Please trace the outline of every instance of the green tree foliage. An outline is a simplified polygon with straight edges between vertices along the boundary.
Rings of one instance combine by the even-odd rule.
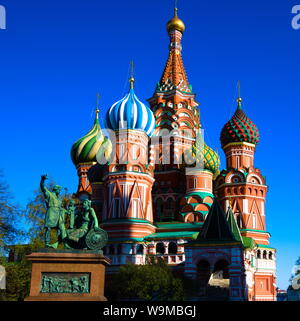
[[[25,259],[25,255],[31,253],[31,245],[15,245],[12,252],[17,254],[17,260],[14,262],[9,262],[2,260],[0,264],[4,266],[6,270],[6,290],[0,292],[0,301],[21,301],[29,295],[31,275],[31,263]]]
[[[10,250],[10,260],[2,259],[2,263],[0,262],[6,269],[7,276],[6,279],[6,290],[0,293],[0,301],[2,300],[13,301],[22,300],[29,295],[31,274],[31,262],[26,260],[26,256],[34,251],[44,247],[44,220],[46,209],[43,196],[39,188],[34,193],[33,199],[29,201],[25,216],[26,222],[29,228],[25,235],[29,244],[23,245],[13,245],[8,247]],[[13,206],[9,207],[7,206],[6,218],[10,218],[4,221],[6,224],[6,230],[9,231],[10,241],[14,240],[12,236],[16,234],[16,230],[13,229],[13,225],[8,225],[13,223],[10,219],[16,213]],[[61,196],[65,205],[69,202],[70,196],[66,189]],[[48,188],[51,189],[55,184],[53,180],[51,180]]]
[[[133,300],[156,301],[176,301],[184,299],[183,285],[181,279],[175,277],[170,269],[163,260],[159,260],[156,264],[152,258],[150,264],[142,265],[136,265],[130,264],[120,267],[119,272],[113,276],[107,286],[106,296],[111,300]]]
[[[17,223],[21,220],[23,213],[20,207],[13,203],[13,199],[8,186],[4,179],[3,171],[0,171],[0,256],[3,256],[5,253],[5,249],[9,244],[13,244],[17,238],[23,235],[21,231],[18,227]]]

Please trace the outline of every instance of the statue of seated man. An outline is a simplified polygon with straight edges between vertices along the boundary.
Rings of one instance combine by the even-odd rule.
[[[67,239],[65,243],[66,247],[81,247],[79,243],[82,243],[82,238],[84,238],[91,229],[99,229],[97,217],[94,210],[91,205],[91,201],[87,199],[83,201],[82,208],[80,212],[76,214],[75,224],[70,224],[70,228],[72,225],[75,227],[67,230]]]

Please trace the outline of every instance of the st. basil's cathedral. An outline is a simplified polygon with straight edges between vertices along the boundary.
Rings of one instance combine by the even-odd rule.
[[[113,263],[107,269],[108,275],[117,271],[120,266],[129,263],[146,265],[148,256],[161,257],[173,269],[198,283],[199,287],[198,300],[224,298],[234,301],[276,301],[276,250],[269,245],[270,234],[267,232],[265,206],[267,187],[265,178],[254,164],[255,151],[260,138],[258,128],[246,115],[242,106],[242,98],[238,97],[236,111],[222,129],[220,137],[221,145],[226,157],[226,168],[220,171],[220,159],[218,154],[205,143],[198,105],[183,64],[181,40],[186,27],[175,10],[174,16],[167,24],[167,30],[170,38],[168,58],[162,75],[147,105],[136,96],[134,88],[134,78],[131,74],[129,90],[125,97],[113,104],[108,110],[105,118],[109,138],[104,135],[99,122],[97,109],[93,127],[87,134],[74,143],[71,150],[72,161],[76,167],[79,180],[76,196],[81,200],[90,198],[103,229],[107,231],[110,240],[103,252]],[[189,161],[195,160],[196,165]]]

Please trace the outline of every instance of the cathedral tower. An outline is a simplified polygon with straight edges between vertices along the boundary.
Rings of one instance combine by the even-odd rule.
[[[221,202],[224,210],[232,209],[232,211],[239,227],[245,249],[244,256],[247,279],[248,295],[248,300],[276,300],[276,283],[275,274],[276,270],[275,249],[269,246],[269,241],[270,235],[267,231],[266,226],[266,216],[265,207],[267,188],[265,177],[261,173],[259,169],[254,166],[254,159],[256,146],[259,142],[259,132],[256,126],[246,115],[242,107],[242,100],[239,96],[237,100],[237,108],[230,120],[226,123],[221,132],[221,142],[226,158],[226,170],[223,170],[216,180],[215,189],[216,195]]]
[[[110,139],[115,142],[115,156],[108,166],[108,173],[105,178],[105,182],[107,190],[107,197],[106,212],[103,217],[104,225],[111,238],[125,238],[128,240],[140,240],[154,231],[153,222],[152,200],[153,168],[148,163],[148,148],[149,138],[153,133],[155,126],[154,116],[151,110],[143,103],[139,100],[134,91],[134,80],[132,76],[130,79],[130,88],[128,94],[123,98],[117,102],[108,110],[106,120],[107,127],[112,130]]]
[[[154,201],[156,205],[154,210],[156,220],[163,221],[170,221],[178,219],[175,214],[179,209],[179,202],[181,195],[185,194],[186,186],[184,171],[182,170],[183,156],[185,151],[191,148],[195,141],[196,136],[200,130],[200,119],[197,102],[191,86],[188,81],[182,58],[182,45],[181,41],[185,28],[183,21],[178,17],[177,8],[175,8],[174,16],[167,24],[167,30],[170,39],[168,59],[164,71],[152,97],[148,100],[155,117],[156,125],[154,136],[151,141],[152,155],[152,161],[155,162],[155,172]]]

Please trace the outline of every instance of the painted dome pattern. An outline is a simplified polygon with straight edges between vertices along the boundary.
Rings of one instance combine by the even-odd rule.
[[[260,138],[258,129],[254,123],[248,118],[242,109],[241,104],[241,100],[238,101],[238,106],[236,111],[230,120],[226,123],[221,132],[220,140],[223,147],[230,143],[239,142],[245,142],[253,144],[258,144]]]
[[[99,122],[98,116],[98,112],[93,126],[91,130],[84,136],[78,140],[74,143],[71,149],[71,158],[74,164],[76,165],[84,163],[96,162],[96,156],[99,150],[103,153],[106,159],[109,159],[112,151],[112,145],[110,141],[107,137],[103,135]]]
[[[107,127],[111,129],[116,131],[121,129],[144,130],[148,136],[152,136],[155,126],[155,119],[152,111],[145,104],[141,102],[135,94],[133,87],[132,86],[126,96],[112,105],[108,111],[106,117],[106,123]]]
[[[202,142],[202,138],[197,138],[196,141],[192,147],[186,152],[186,156],[189,163],[191,164],[195,163],[195,161],[199,163],[203,161],[203,165],[204,169],[211,171],[214,175],[215,176],[219,174],[220,160],[218,153],[211,148],[204,142]]]

